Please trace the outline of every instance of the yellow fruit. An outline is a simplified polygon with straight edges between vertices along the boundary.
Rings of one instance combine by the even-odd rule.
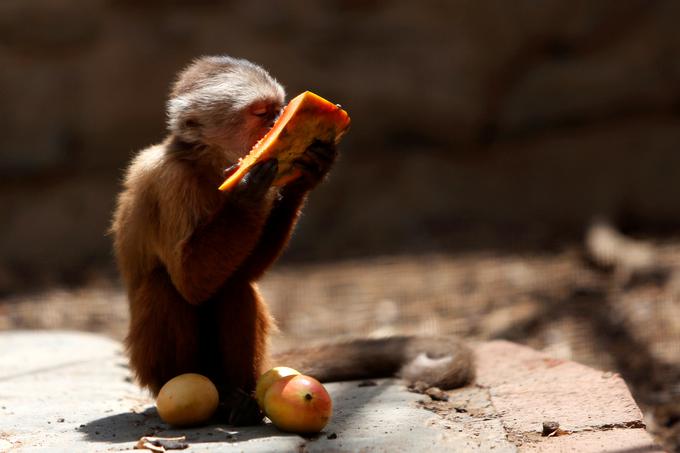
[[[289,367],[279,366],[271,369],[261,375],[257,382],[255,392],[255,397],[260,407],[264,412],[264,399],[267,391],[273,383],[282,378],[288,376],[302,374],[298,371]]]
[[[193,373],[188,373],[177,376],[166,383],[161,389],[156,400],[156,404],[159,415],[164,422],[176,426],[185,426],[201,424],[209,420],[217,408],[219,401],[218,391],[213,383],[205,376]]]

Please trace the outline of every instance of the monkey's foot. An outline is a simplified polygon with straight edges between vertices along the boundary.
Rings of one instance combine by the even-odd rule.
[[[239,389],[237,389],[225,396],[218,409],[218,418],[230,425],[237,426],[248,426],[261,424],[263,420],[263,415],[256,400],[249,394]]]

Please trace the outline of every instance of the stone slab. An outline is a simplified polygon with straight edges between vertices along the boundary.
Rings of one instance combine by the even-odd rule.
[[[391,379],[377,380],[375,386],[361,387],[356,382],[334,383],[326,385],[335,403],[334,417],[324,433],[313,439],[282,433],[270,424],[255,427],[237,428],[221,425],[213,425],[195,429],[172,430],[157,417],[151,398],[132,383],[120,345],[113,341],[90,334],[63,332],[8,332],[0,334],[0,449],[15,451],[118,451],[130,449],[141,436],[150,434],[169,437],[186,434],[192,452],[208,451],[277,452],[297,451],[320,452],[344,451],[401,452],[444,450],[463,446],[470,451],[481,451],[482,446],[494,445],[500,451],[516,451],[505,439],[501,424],[480,425],[474,432],[464,428],[463,424],[443,428],[438,415],[422,408],[417,402],[427,397],[406,391],[403,383]],[[457,435],[444,435],[453,429]]]

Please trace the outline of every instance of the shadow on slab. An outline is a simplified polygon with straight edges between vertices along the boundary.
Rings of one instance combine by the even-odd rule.
[[[276,437],[297,437],[297,435],[281,432],[270,423],[255,426],[235,427],[224,424],[215,424],[199,427],[180,429],[172,428],[161,420],[153,406],[140,413],[130,412],[120,413],[94,420],[80,426],[78,430],[86,435],[87,441],[105,443],[118,443],[135,442],[143,436],[152,436],[168,437],[185,436],[188,444],[218,442],[235,443],[258,439]],[[361,408],[370,405],[372,400],[380,396],[390,385],[390,380],[379,380],[372,386],[360,386],[358,381],[333,392],[334,414],[331,422],[321,434],[307,438],[308,442],[324,438],[330,433],[341,432],[349,426],[358,422],[355,418],[361,414]]]
[[[119,413],[94,420],[79,426],[78,431],[84,433],[88,441],[101,442],[109,442],[116,443],[137,440],[141,437],[152,433],[157,429],[161,429],[163,424],[158,416],[155,408],[149,408],[140,413],[130,412]]]
[[[121,413],[94,420],[80,426],[78,430],[86,435],[86,439],[91,442],[114,443],[135,442],[143,436],[154,436],[167,437],[186,436],[187,443],[227,442],[231,443],[276,436],[295,436],[291,434],[286,434],[279,431],[271,424],[245,427],[234,427],[220,424],[216,424],[199,427],[179,429],[172,428],[160,419],[155,408],[151,407],[140,413],[130,412]]]

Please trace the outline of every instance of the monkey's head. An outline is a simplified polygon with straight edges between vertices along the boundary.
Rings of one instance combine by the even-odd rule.
[[[194,145],[206,145],[213,149],[219,149],[223,154],[227,162],[235,162],[249,152],[252,147],[271,127],[281,110],[285,96],[283,87],[262,68],[244,59],[237,59],[225,56],[200,57],[181,73],[174,85],[167,107],[169,131],[184,142]]]

